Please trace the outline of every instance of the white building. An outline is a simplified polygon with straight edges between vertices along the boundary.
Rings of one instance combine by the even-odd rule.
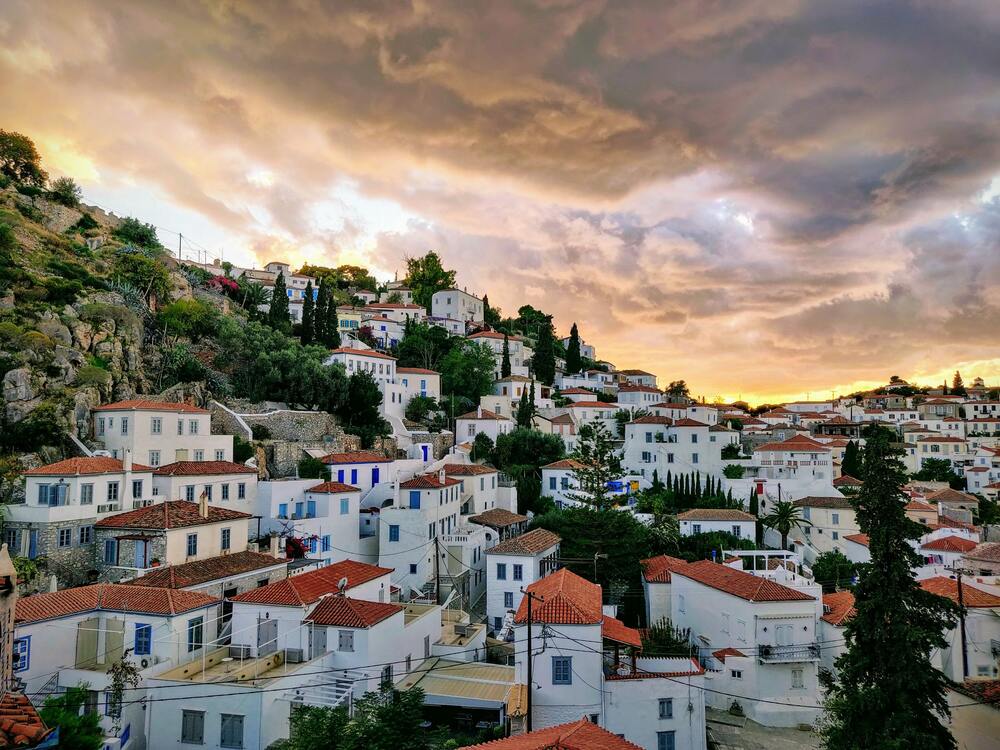
[[[184,403],[163,402],[144,399],[135,399],[98,406],[93,410],[94,436],[116,458],[121,458],[129,450],[134,460],[155,467],[176,461],[203,460],[231,461],[233,457],[233,437],[229,435],[214,435],[211,431],[211,416],[209,411]]]
[[[462,415],[456,418],[456,439],[472,441],[480,433],[488,435],[495,443],[499,435],[511,432],[516,426],[512,420],[478,406],[476,410]]]
[[[426,310],[420,305],[405,302],[399,303],[380,302],[375,304],[369,304],[362,310],[367,314],[383,316],[403,325],[408,321],[421,322],[426,316]]]
[[[499,472],[491,466],[479,464],[466,464],[450,463],[443,466],[446,475],[459,480],[461,488],[461,515],[466,516],[479,514],[497,507]]]
[[[363,531],[361,523],[360,500],[362,492],[359,488],[336,481],[328,481],[311,486],[304,491],[302,499],[288,505],[281,504],[279,508],[279,518],[288,519],[287,528],[293,531],[296,537],[305,540],[309,558],[323,560],[325,564],[344,557],[367,562],[376,562],[378,558],[378,549],[376,537]]]
[[[634,411],[638,409],[649,409],[654,405],[662,402],[662,392],[658,389],[654,387],[645,385],[635,385],[630,384],[618,386],[618,403],[623,407]]]
[[[431,313],[435,318],[447,318],[475,323],[482,322],[484,318],[484,303],[481,299],[465,291],[453,288],[435,292],[432,297]]]
[[[752,540],[756,539],[756,518],[751,514],[735,509],[693,509],[677,514],[681,536],[689,536],[702,533],[719,532],[731,534],[739,538]]]
[[[840,494],[831,496],[807,496],[793,501],[793,505],[799,508],[801,517],[809,525],[793,526],[788,535],[790,548],[801,553],[804,561],[809,564],[824,552],[837,551],[846,554],[847,537],[860,533],[855,511],[849,500]]]
[[[440,373],[426,368],[406,367],[397,367],[396,372],[398,381],[402,388],[404,410],[411,399],[416,396],[422,396],[439,400],[441,396]]]
[[[228,461],[180,461],[160,466],[153,473],[153,500],[186,500],[192,503],[204,495],[210,504],[223,506],[248,513],[255,513],[257,506],[257,488],[258,482],[257,469]]]
[[[516,335],[507,337],[509,357],[511,368],[511,374],[527,377],[529,373],[529,363],[533,352],[525,343],[524,339]],[[492,330],[475,332],[466,338],[474,343],[487,345],[493,350],[495,361],[495,367],[494,378],[499,380],[502,376],[503,348],[504,334]]]
[[[796,479],[833,481],[833,469],[830,449],[819,442],[804,436],[796,436],[781,442],[764,444],[755,448],[753,454],[753,466],[757,476],[772,479]]]
[[[576,459],[568,458],[551,463],[541,467],[542,479],[542,495],[552,497],[558,508],[579,504],[573,495],[579,492],[579,482],[576,476],[576,471],[585,466]]]
[[[560,537],[552,532],[544,529],[536,529],[520,535],[509,537],[486,551],[487,626],[499,635],[507,620],[511,621],[524,595],[521,590],[555,570],[559,553]]]
[[[659,556],[641,561],[643,590],[646,609],[646,624],[650,627],[658,623],[663,619],[672,620],[671,602],[671,589],[672,573],[675,569],[688,565],[687,561],[666,555]]]

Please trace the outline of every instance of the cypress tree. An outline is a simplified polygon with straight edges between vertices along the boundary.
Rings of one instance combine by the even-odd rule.
[[[666,480],[665,485],[667,489],[673,491],[672,474],[670,469],[667,470]]]
[[[694,489],[694,493],[695,497],[702,497],[702,487],[700,475],[700,472],[695,474]]]
[[[850,440],[845,448],[842,461],[841,470],[842,475],[847,475],[859,479],[861,471],[861,459],[858,445],[854,440]]]
[[[302,320],[300,334],[301,343],[305,345],[311,344],[314,340],[314,324],[315,302],[313,298],[313,291],[312,282],[308,281],[305,290],[305,297],[303,303]]]
[[[325,344],[330,348],[338,348],[341,342],[341,338],[339,330],[339,325],[336,302],[331,293],[328,296],[326,309]]]
[[[509,336],[505,333],[504,335],[502,349],[501,377],[509,377],[511,374],[511,368],[509,344]]]
[[[552,385],[555,377],[555,364],[552,327],[550,321],[546,321],[540,328],[535,351],[533,357],[534,376],[545,385]]]
[[[328,292],[327,283],[325,278],[321,278],[319,284],[317,299],[314,310],[313,337],[317,343],[324,343],[326,338],[326,312],[328,300]]]
[[[286,284],[283,272],[279,272],[275,281],[268,313],[267,322],[273,328],[284,333],[291,333],[291,320],[289,316],[289,307]]]
[[[924,563],[910,541],[920,539],[923,529],[904,515],[905,496],[901,489],[906,480],[901,450],[894,447],[895,433],[884,427],[868,428],[862,464],[863,487],[851,501],[862,533],[868,534],[871,562],[858,565],[859,581],[854,591],[856,612],[847,622],[844,632],[847,650],[835,662],[837,676],[826,695],[827,723],[822,732],[827,750],[919,748],[926,750],[953,750],[957,744],[942,719],[950,715],[946,694],[950,680],[930,662],[931,653],[949,646],[944,634],[954,627],[960,608],[951,600],[920,588],[913,571]]]
[[[582,362],[577,324],[574,322],[572,326],[568,343],[566,349],[566,371],[569,375],[581,371]]]

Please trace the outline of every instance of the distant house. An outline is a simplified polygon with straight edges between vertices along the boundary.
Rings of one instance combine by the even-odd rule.
[[[746,512],[734,509],[694,509],[677,514],[681,536],[689,536],[702,533],[715,532],[722,532],[730,534],[739,538],[752,540],[756,539],[756,517]]]
[[[488,436],[495,442],[500,435],[512,432],[515,426],[513,420],[485,409],[480,406],[476,410],[457,417],[455,421],[456,428],[456,439],[472,440],[479,434],[484,434]]]

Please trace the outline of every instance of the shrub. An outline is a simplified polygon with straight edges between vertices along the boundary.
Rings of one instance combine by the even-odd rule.
[[[44,220],[44,216],[40,210],[29,204],[24,204],[20,202],[16,204],[16,208],[21,215],[33,222],[40,223]]]
[[[122,306],[103,303],[87,303],[80,308],[79,317],[86,322],[95,323],[107,321],[113,321],[118,326],[125,326],[130,327],[138,324],[138,319],[132,311]]]
[[[37,353],[48,351],[54,348],[54,342],[50,337],[39,331],[32,330],[26,332],[20,337],[19,342],[22,349]]]
[[[72,178],[66,177],[62,177],[55,180],[51,183],[49,194],[52,200],[68,207],[75,208],[79,203],[82,196],[82,191]]]
[[[253,457],[255,453],[254,447],[251,443],[236,435],[234,438],[234,445],[233,450],[234,462],[239,463],[244,463],[249,459]]]
[[[70,229],[72,231],[79,231],[84,232],[99,227],[98,223],[90,214],[85,212],[81,217]]]
[[[65,279],[78,281],[85,286],[96,288],[101,287],[102,283],[80,264],[56,258],[52,258],[46,263],[46,268],[50,271]]]
[[[114,276],[128,283],[138,289],[148,299],[152,297],[163,299],[169,294],[171,287],[168,271],[162,263],[139,252],[128,252],[117,256],[114,261],[113,272]]]
[[[325,477],[325,465],[319,459],[309,456],[298,462],[298,474],[300,478],[308,478],[321,479]]]
[[[19,184],[16,188],[17,192],[33,199],[43,194],[44,191],[39,187],[33,185],[23,184]]]
[[[44,279],[43,283],[45,287],[48,301],[55,305],[61,305],[72,304],[83,289],[82,284],[78,281],[55,277]]]
[[[405,411],[406,418],[414,422],[424,422],[431,411],[435,411],[439,408],[436,401],[433,397],[417,395],[413,397],[407,405]]]
[[[140,221],[131,217],[124,218],[114,232],[115,236],[126,242],[133,243],[145,248],[161,248],[154,226]]]
[[[264,425],[251,425],[253,440],[265,440],[271,438],[271,431]]]
[[[164,306],[159,313],[158,320],[159,324],[165,328],[168,334],[187,336],[193,340],[198,340],[203,336],[213,334],[217,329],[219,316],[217,310],[211,305],[196,299],[181,299]]]
[[[734,464],[728,464],[723,468],[723,473],[726,478],[735,479],[740,479],[744,477],[745,469],[742,465]]]
[[[0,223],[0,253],[8,253],[14,250],[17,244],[16,239],[13,233],[13,228],[8,224],[4,223]]]
[[[202,362],[195,357],[185,345],[177,345],[163,354],[162,369],[168,386],[178,383],[198,382],[207,379],[207,369]]]
[[[14,323],[9,321],[0,322],[0,343],[9,343],[14,341],[24,333],[24,331],[21,327]]]
[[[111,383],[111,374],[105,370],[92,365],[87,365],[79,369],[75,378],[75,384],[82,387],[90,386],[105,387]]]
[[[43,402],[25,419],[13,424],[2,425],[0,432],[0,452],[16,451],[20,453],[34,452],[45,446],[64,447],[69,443],[59,406],[53,402]]]

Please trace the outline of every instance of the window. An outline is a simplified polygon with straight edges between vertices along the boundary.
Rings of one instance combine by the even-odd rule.
[[[187,632],[187,651],[190,653],[202,647],[204,634],[204,618],[199,616],[188,621]]]
[[[835,531],[832,532],[832,537],[834,540],[838,540],[839,538],[839,532]]]
[[[177,434],[179,435],[183,435],[183,421],[182,419],[178,419],[177,424]]]
[[[151,653],[152,633],[152,625],[146,624],[136,623],[135,627],[134,646],[134,653],[137,655],[148,655]]]
[[[698,441],[698,437],[697,433],[692,433],[691,438],[691,442],[693,443],[697,443]]]
[[[97,432],[99,436],[103,436],[105,433],[105,419],[100,417],[97,421]]]
[[[350,630],[340,630],[338,633],[338,651],[353,652],[354,650],[354,632]]]
[[[390,542],[399,542],[399,525],[389,525],[388,538]]]
[[[697,453],[693,453],[692,456],[692,463],[695,464],[699,463],[699,457]]]
[[[189,420],[189,434],[194,435],[198,435],[198,420]]]
[[[315,500],[307,500],[306,507],[306,518],[315,518],[317,514],[317,505]]]
[[[117,564],[117,541],[113,539],[105,540],[104,549],[104,564],[113,565]]]
[[[288,517],[288,503],[280,503],[278,507],[278,518],[287,519]]]
[[[58,529],[58,546],[61,548],[66,548],[72,546],[72,529]]]
[[[149,453],[149,462],[152,467],[158,467],[160,464],[161,457],[160,451],[156,450],[150,450]]]
[[[119,482],[109,482],[107,486],[107,501],[110,503],[114,503],[118,501],[119,497]]]
[[[194,460],[199,462],[204,460],[204,450],[200,449],[194,450]]]
[[[197,542],[198,538],[197,533],[192,533],[187,535],[186,540],[186,553],[188,557],[197,556]]]
[[[229,500],[230,496],[230,486],[227,482],[221,485],[221,499],[225,501],[225,500]]]
[[[93,504],[93,496],[94,484],[82,484],[80,488],[80,505],[89,505]]]
[[[721,616],[722,621],[721,628],[721,632],[726,633],[730,633],[730,615],[727,613],[723,613]]]
[[[409,566],[409,571],[411,575],[416,575],[418,567],[416,563],[411,563]]]
[[[195,498],[195,489],[194,485],[186,485],[185,488],[185,499],[190,502],[193,502]]]
[[[832,513],[832,525],[839,525],[839,513]]]
[[[572,657],[562,656],[552,656],[552,685],[568,685],[572,684]]]
[[[340,515],[348,515],[350,511],[350,502],[348,498],[342,498],[340,501]]]
[[[158,417],[153,417],[151,420],[151,433],[158,435],[162,433],[162,418]]]
[[[25,637],[13,639],[13,669],[14,673],[26,671],[30,668],[30,644],[31,636],[25,636]]]
[[[730,670],[731,678],[741,680],[742,678],[742,670]]]
[[[204,744],[204,712],[184,709],[182,715],[181,742],[188,744]]]
[[[746,642],[746,622],[738,619],[736,622],[736,634],[737,640],[742,642]]]
[[[225,714],[221,714],[221,724],[220,747],[225,748],[243,748],[244,717],[241,715]]]
[[[803,673],[803,669],[791,669],[791,687],[794,689],[799,689],[804,688]]]
[[[523,565],[519,564],[514,564],[512,568],[512,577],[514,581],[523,581]]]
[[[121,423],[121,433],[123,436],[128,435],[128,424],[129,426],[128,418],[122,416]]]
[[[132,497],[135,499],[141,499],[143,492],[143,480],[132,480]]]
[[[496,576],[497,580],[506,580],[507,577],[506,572],[506,563],[497,563],[496,568]]]
[[[221,529],[221,549],[224,551],[231,549],[231,529],[227,528]]]
[[[225,461],[225,453],[224,449],[216,449],[215,452],[215,461]]]
[[[693,524],[692,527],[692,533],[696,535],[701,533],[702,528],[701,524]]]
[[[39,486],[38,503],[43,506],[51,506],[64,505],[67,489],[67,485],[63,484],[48,485],[44,484]]]
[[[504,592],[504,607],[508,609],[513,609],[513,592]]]
[[[84,545],[92,543],[93,539],[93,526],[82,526],[79,530],[79,541],[80,545]]]
[[[557,488],[557,480],[555,476],[549,478],[549,489],[552,490],[556,490]]]
[[[659,719],[673,719],[673,699],[668,698],[658,700],[659,708]]]

